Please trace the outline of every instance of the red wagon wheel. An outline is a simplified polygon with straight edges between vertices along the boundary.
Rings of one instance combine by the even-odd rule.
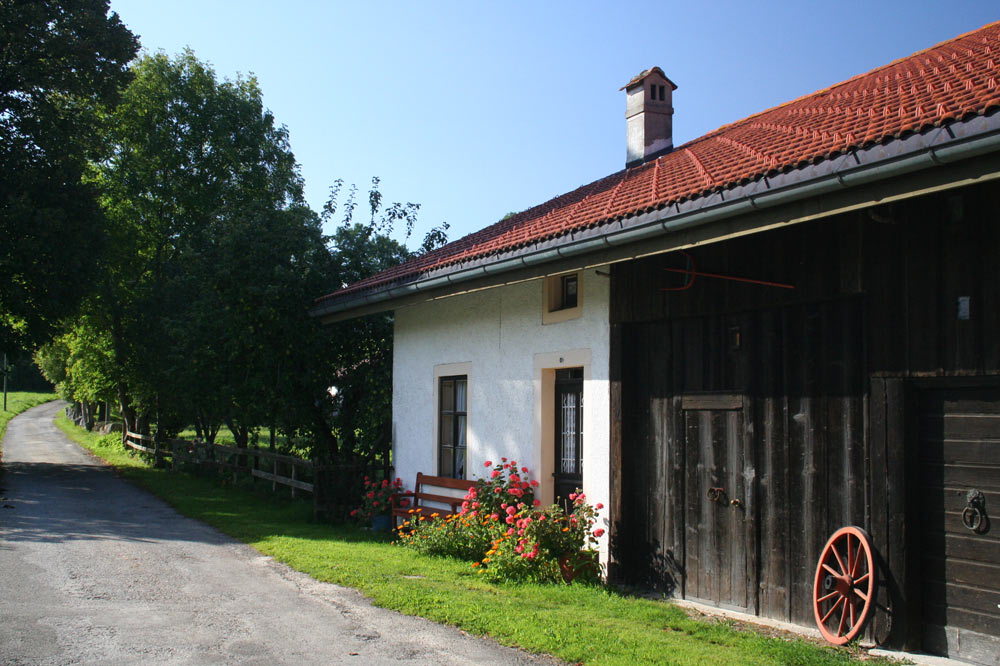
[[[876,572],[870,539],[865,531],[857,527],[847,526],[836,531],[826,544],[819,559],[815,576],[813,596],[814,615],[819,629],[825,639],[836,645],[843,645],[857,637],[868,619],[874,605],[875,578]]]

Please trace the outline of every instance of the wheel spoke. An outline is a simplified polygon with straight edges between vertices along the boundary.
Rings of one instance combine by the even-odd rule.
[[[834,589],[834,591],[820,598],[816,599],[816,603],[821,603],[832,598],[840,593]]]
[[[845,575],[852,576],[852,572],[854,567],[854,559],[852,555],[851,542],[851,535],[847,533],[846,537],[847,559],[847,566],[845,571]]]
[[[844,597],[842,595],[831,607],[827,613],[822,617],[821,622],[825,623],[828,618],[832,615],[840,604],[844,601]]]
[[[853,581],[856,586],[861,584],[861,583],[867,579],[870,579],[872,573],[868,572]]]
[[[851,577],[854,578],[857,574],[863,559],[861,550],[863,543],[862,545],[859,540],[858,549],[855,556],[855,561],[851,573]]]
[[[847,604],[850,610],[850,629],[854,628],[856,621],[856,610],[855,605],[852,600],[848,600]]]
[[[838,627],[837,636],[839,637],[843,635],[844,626],[847,615],[847,608],[850,604],[846,602],[846,597],[844,607],[842,610],[840,621]]]
[[[833,544],[830,549],[834,555],[837,561],[840,568],[840,572],[839,575],[846,575],[847,573],[845,568],[844,563],[839,554],[836,547],[836,544]]]
[[[838,578],[843,574],[835,570],[827,564],[823,562],[822,567],[832,575]]]
[[[854,588],[854,592],[867,603],[870,599],[869,595],[864,593],[860,590],[856,588]]]

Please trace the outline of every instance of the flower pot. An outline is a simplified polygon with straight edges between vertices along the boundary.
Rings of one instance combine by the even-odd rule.
[[[376,515],[372,517],[372,531],[379,532],[385,532],[390,530],[392,521],[390,515]]]
[[[559,558],[558,563],[563,580],[568,584],[581,575],[590,574],[599,574],[598,551],[579,551],[579,552],[567,554]]]

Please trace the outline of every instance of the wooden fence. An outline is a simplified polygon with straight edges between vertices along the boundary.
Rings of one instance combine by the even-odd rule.
[[[279,486],[289,488],[293,498],[300,491],[312,493],[315,513],[323,519],[344,520],[351,510],[360,504],[366,477],[373,480],[391,479],[393,469],[388,463],[388,450],[383,455],[385,462],[378,464],[359,458],[336,462],[308,460],[256,448],[240,448],[203,442],[199,440],[158,440],[154,436],[125,432],[124,442],[127,447],[151,456],[156,466],[169,466],[174,469],[193,468],[233,474],[234,480],[241,474],[271,482],[271,491],[276,491]]]
[[[127,432],[124,439],[126,446],[152,456],[156,465],[163,465],[168,458],[172,468],[191,466],[212,469],[216,471],[231,471],[235,476],[247,472],[253,477],[271,481],[273,491],[280,485],[290,488],[292,497],[296,497],[297,491],[314,492],[312,461],[256,448],[241,448],[207,443],[197,440],[183,440],[175,439],[159,441],[153,436]]]

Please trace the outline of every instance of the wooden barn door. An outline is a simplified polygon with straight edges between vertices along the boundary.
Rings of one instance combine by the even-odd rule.
[[[1000,651],[1000,386],[926,389],[920,392],[918,437],[919,457],[918,494],[920,501],[918,522],[919,586],[922,591],[923,638],[925,650],[975,662],[995,664]]]
[[[683,592],[685,597],[727,607],[755,611],[756,572],[752,570],[755,536],[747,515],[749,493],[744,475],[748,448],[743,395],[737,394],[681,395],[679,424],[684,448],[684,511],[685,531]]]

